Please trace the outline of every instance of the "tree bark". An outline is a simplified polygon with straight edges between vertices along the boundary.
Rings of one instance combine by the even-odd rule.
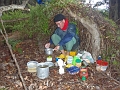
[[[120,13],[120,0],[110,0],[109,3],[109,18],[115,21],[117,21],[119,19]]]
[[[4,5],[4,0],[0,0],[0,6],[4,6],[5,4]]]

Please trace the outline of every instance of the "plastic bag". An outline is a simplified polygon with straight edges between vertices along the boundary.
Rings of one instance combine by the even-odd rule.
[[[83,60],[87,59],[91,62],[89,63],[94,63],[94,59],[93,59],[91,54],[89,52],[85,51],[84,50],[82,57]]]

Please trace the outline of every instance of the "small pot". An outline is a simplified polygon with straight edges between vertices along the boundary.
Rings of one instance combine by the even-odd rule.
[[[27,64],[28,72],[36,72],[36,70],[38,62],[36,61],[29,61]]]
[[[50,48],[46,48],[45,51],[46,54],[48,55],[52,55],[54,50],[55,49]]]

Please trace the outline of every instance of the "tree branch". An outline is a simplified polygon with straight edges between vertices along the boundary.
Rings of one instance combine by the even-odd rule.
[[[27,88],[25,84],[25,82],[22,76],[18,63],[16,59],[15,54],[14,55],[11,47],[11,46],[8,41],[8,36],[5,29],[2,19],[0,17],[0,21],[1,21],[4,32],[3,34],[3,32],[0,28],[0,31],[1,33],[4,38],[9,49],[13,59],[14,60],[18,70],[18,74],[19,74],[21,80],[25,90],[27,90]]]
[[[0,17],[1,17],[3,12],[5,11],[17,9],[26,10],[31,11],[29,9],[25,9],[25,7],[29,0],[25,0],[27,1],[23,1],[21,5],[16,5],[14,4],[6,6],[1,6],[0,9]]]

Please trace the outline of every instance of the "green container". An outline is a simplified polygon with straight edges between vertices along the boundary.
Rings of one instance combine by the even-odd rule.
[[[76,60],[79,59],[77,56],[74,56],[72,63],[75,67],[76,64]]]
[[[81,63],[81,60],[80,59],[76,59],[76,63]]]
[[[84,76],[82,76],[82,81],[86,81],[86,77]]]

